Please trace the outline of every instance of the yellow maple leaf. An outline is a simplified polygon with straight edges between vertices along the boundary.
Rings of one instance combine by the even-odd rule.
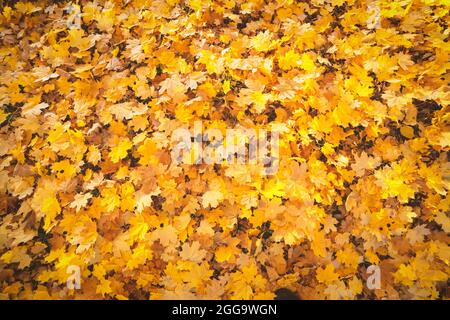
[[[222,199],[223,199],[223,193],[217,190],[210,190],[206,192],[205,192],[202,197],[202,205],[204,208],[208,208],[209,206],[212,208],[216,208],[219,204]]]
[[[316,276],[317,280],[321,283],[331,283],[339,279],[339,276],[335,271],[334,265],[331,262],[324,267],[316,269]]]
[[[54,196],[50,196],[45,198],[44,197],[41,207],[42,212],[45,213],[44,224],[44,228],[47,232],[53,223],[57,215],[61,212],[61,208],[59,204],[58,199]]]
[[[132,142],[127,138],[125,138],[120,141],[117,146],[112,147],[109,156],[112,162],[115,163],[119,162],[119,161],[127,156],[127,153],[129,149],[133,146]]]

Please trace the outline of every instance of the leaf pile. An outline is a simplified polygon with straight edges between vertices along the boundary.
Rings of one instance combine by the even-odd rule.
[[[449,245],[450,134],[449,91],[449,2],[445,0],[362,1],[350,0],[251,0],[171,0],[83,1],[61,1],[5,2],[0,9],[0,295],[4,299],[82,298],[89,299],[149,299],[196,298],[223,299],[273,299],[277,288],[289,288],[305,298],[354,299],[449,299],[450,250]],[[172,132],[180,127],[192,130],[194,121],[202,121],[205,128],[263,128],[280,131],[279,169],[274,175],[262,175],[258,166],[247,164],[176,164],[171,160]],[[381,289],[368,290],[366,269],[373,263],[381,268]],[[81,267],[81,290],[67,289],[68,266]]]

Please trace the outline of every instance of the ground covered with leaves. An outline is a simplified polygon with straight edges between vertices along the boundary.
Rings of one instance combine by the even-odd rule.
[[[6,299],[80,298],[91,299],[273,299],[277,288],[288,288],[306,299],[423,299],[449,298],[449,158],[449,2],[445,0],[366,1],[323,0],[305,1],[175,0],[83,1],[2,2],[0,21],[0,297]],[[194,120],[219,130],[241,127],[280,131],[278,172],[265,176],[256,164],[178,164],[171,160],[171,133],[178,128],[193,128]],[[377,264],[381,271],[381,288],[370,290],[366,284],[368,266]],[[69,289],[66,285],[69,266],[80,267],[81,289]]]

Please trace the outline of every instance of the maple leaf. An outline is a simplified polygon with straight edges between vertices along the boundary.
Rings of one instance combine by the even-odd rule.
[[[398,270],[393,274],[395,281],[403,284],[408,286],[412,285],[417,278],[416,272],[415,272],[414,268],[410,265],[401,264]]]
[[[199,226],[196,230],[197,233],[201,235],[206,235],[204,236],[212,237],[214,234],[214,230],[209,222],[205,220],[202,220]]]
[[[272,40],[272,36],[268,30],[266,30],[266,31],[258,33],[258,35],[257,35],[251,39],[250,43],[253,48],[257,51],[263,52],[271,50],[271,49],[276,43]]]
[[[57,199],[55,196],[49,196],[44,199],[42,203],[41,208],[42,212],[45,214],[44,223],[44,229],[48,231],[53,223],[57,215],[61,212],[61,208]]]
[[[185,100],[186,96],[185,93],[187,89],[179,75],[176,74],[171,77],[166,79],[160,83],[160,87],[159,92],[161,94],[167,93],[169,97],[173,99],[174,103],[178,103],[184,100]]]
[[[140,213],[146,208],[151,206],[153,201],[153,196],[157,196],[161,191],[158,186],[158,188],[154,191],[149,193],[145,193],[142,189],[138,191],[135,193],[136,201],[136,212]]]
[[[28,255],[26,247],[20,247],[18,246],[9,251],[8,251],[1,256],[0,257],[1,260],[7,263],[18,263],[18,267],[19,269],[23,269],[29,266],[32,260],[32,258]]]
[[[279,59],[279,63],[280,67],[284,70],[289,70],[299,65],[300,59],[301,61],[301,56],[293,50],[288,50],[285,55],[280,57]]]
[[[312,59],[311,55],[305,53],[301,56],[300,67],[303,69],[308,72],[310,72],[314,70],[315,68],[314,60]]]
[[[197,240],[191,243],[193,244],[185,243],[183,244],[182,249],[180,253],[180,257],[186,260],[199,263],[203,260],[207,252],[206,250],[202,249],[200,249],[200,244]]]
[[[75,208],[77,212],[82,208],[84,208],[87,204],[90,198],[92,198],[92,194],[91,193],[88,193],[84,194],[79,194],[75,195],[74,201],[71,202],[69,207],[71,208]]]
[[[157,230],[152,233],[152,238],[156,240],[159,240],[163,246],[170,246],[176,243],[177,243],[178,239],[177,231],[173,226],[169,225]]]
[[[112,114],[119,120],[127,119],[127,120],[131,119],[135,116],[144,114],[147,110],[147,108],[142,104],[136,104],[132,102],[123,102],[125,103],[121,103],[113,105],[109,108],[109,112]]]
[[[425,236],[429,235],[431,233],[430,232],[426,227],[425,225],[420,225],[410,230],[409,229],[406,235],[406,239],[413,245],[418,242],[423,242]]]
[[[358,177],[360,177],[364,175],[366,170],[372,170],[376,168],[381,162],[381,159],[378,157],[372,157],[368,156],[366,152],[362,152],[360,156],[355,155],[355,161],[351,166],[351,167],[355,172]]]
[[[223,262],[232,260],[231,261],[231,262],[235,260],[234,259],[235,249],[229,246],[222,246],[216,249],[215,256],[216,259],[219,263]]]
[[[22,115],[26,117],[29,116],[34,116],[38,115],[43,111],[41,110],[45,109],[49,107],[49,104],[44,102],[34,105],[30,104],[26,105],[22,108]]]
[[[205,208],[209,207],[214,208],[218,206],[220,201],[223,199],[223,195],[222,192],[215,190],[210,190],[206,192],[205,192],[202,197],[202,206]]]
[[[117,146],[112,147],[110,152],[109,155],[113,163],[116,163],[127,156],[127,153],[129,149],[134,145],[132,143],[127,137],[119,142]]]
[[[324,283],[331,283],[339,279],[339,276],[335,271],[334,265],[330,263],[325,266],[326,267],[318,268],[316,271],[316,277],[319,282]]]

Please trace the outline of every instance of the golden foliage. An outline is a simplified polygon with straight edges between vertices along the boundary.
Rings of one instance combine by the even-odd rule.
[[[7,299],[79,298],[156,299],[184,298],[235,299],[273,299],[276,288],[290,288],[304,298],[354,299],[361,298],[448,298],[447,282],[450,272],[449,223],[449,66],[449,1],[433,0],[395,1],[323,0],[305,1],[169,0],[49,1],[5,3],[0,10],[0,200],[0,297]],[[266,177],[249,164],[195,165],[172,163],[170,138],[175,128],[192,128],[195,120],[221,130],[241,126],[251,128],[276,128],[281,131],[278,172]],[[381,289],[368,290],[366,268],[373,263],[381,267]],[[81,268],[81,289],[66,288],[67,268],[73,264]]]

